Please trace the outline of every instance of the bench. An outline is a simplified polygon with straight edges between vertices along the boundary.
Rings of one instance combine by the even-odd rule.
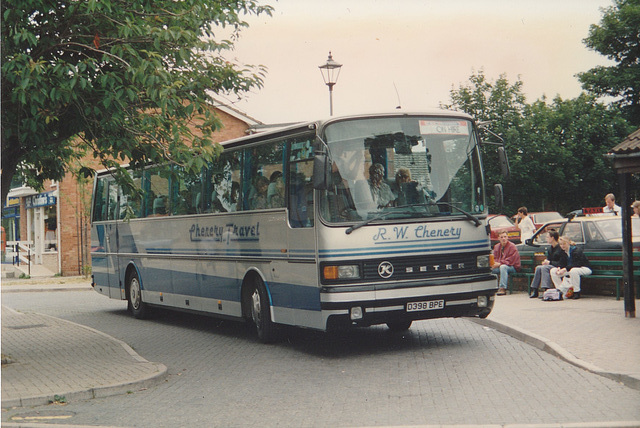
[[[583,277],[583,280],[594,279],[611,279],[616,281],[616,299],[620,300],[621,293],[620,291],[623,278],[623,262],[621,252],[611,251],[585,251],[585,255],[589,260],[592,271],[591,275]],[[521,255],[521,263],[522,267],[520,271],[509,275],[508,290],[509,294],[512,294],[514,286],[513,278],[526,278],[527,282],[527,290],[530,295],[530,285],[535,272],[535,267],[544,259],[544,255],[538,256],[532,253]],[[633,262],[634,266],[633,270],[634,282],[636,286],[636,297],[640,297],[640,256],[634,253]]]
[[[535,273],[535,267],[539,264],[536,260],[534,253],[521,255],[521,270],[515,273],[509,274],[508,287],[508,293],[511,294],[513,293],[514,283],[513,278],[526,278],[527,282],[527,290],[530,295],[530,288],[531,282]],[[544,256],[541,257],[540,261],[544,260]]]
[[[616,299],[620,301],[620,285],[623,279],[623,262],[621,253],[614,252],[614,254],[606,251],[586,251],[585,254],[589,260],[592,270],[592,274],[584,278],[616,279]],[[640,297],[640,256],[634,254],[633,261],[633,270],[634,282],[636,286],[636,297]]]

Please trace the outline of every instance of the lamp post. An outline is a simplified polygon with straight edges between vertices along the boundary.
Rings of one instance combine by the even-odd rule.
[[[329,88],[330,111],[330,115],[333,116],[333,105],[332,98],[333,86],[336,84],[342,65],[333,60],[331,52],[329,52],[328,58],[326,63],[319,66],[323,79],[325,83]]]

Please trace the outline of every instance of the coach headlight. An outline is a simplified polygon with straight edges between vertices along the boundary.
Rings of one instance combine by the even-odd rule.
[[[323,273],[324,279],[330,280],[353,279],[357,279],[361,278],[360,273],[360,269],[358,265],[328,265],[323,267]]]
[[[485,255],[481,255],[477,256],[477,267],[480,268],[488,268],[491,266],[490,261],[491,255],[487,254]]]

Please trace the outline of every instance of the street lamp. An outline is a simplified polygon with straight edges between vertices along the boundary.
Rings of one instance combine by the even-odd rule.
[[[332,98],[333,86],[336,84],[342,65],[334,61],[332,57],[331,52],[329,52],[328,58],[326,63],[319,66],[323,79],[325,83],[329,88],[330,108],[330,115],[333,116],[333,105]]]

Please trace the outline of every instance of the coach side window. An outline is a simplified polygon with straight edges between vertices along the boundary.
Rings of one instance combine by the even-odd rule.
[[[202,200],[202,175],[190,173],[181,167],[175,167],[175,173],[177,177],[174,193],[171,206],[173,215],[183,215],[194,214],[202,212],[201,204]]]
[[[254,210],[272,208],[279,208],[285,206],[284,192],[285,186],[283,172],[285,163],[284,152],[284,142],[275,142],[247,149],[244,152],[245,159],[244,200],[244,208]]]
[[[107,220],[107,211],[108,207],[107,202],[108,198],[107,195],[108,187],[107,183],[106,178],[102,177],[98,179],[96,184],[95,197],[93,211],[93,221],[102,221]]]
[[[118,198],[119,188],[113,179],[109,179],[106,183],[108,187],[107,194],[107,206],[103,208],[103,212],[107,212],[105,220],[115,220],[119,218],[119,207]]]
[[[312,185],[313,163],[312,138],[298,138],[290,142],[289,161],[289,221],[292,227],[312,227],[314,223],[313,189]]]
[[[155,167],[148,170],[148,185],[146,195],[146,205],[147,217],[154,217],[165,216],[169,214],[169,197],[170,193],[169,182],[166,172],[162,169],[167,167],[165,167]]]
[[[142,197],[141,193],[142,187],[142,172],[138,170],[139,171],[130,171],[129,173],[132,179],[133,185],[133,189],[121,188],[119,218],[126,220],[142,217]]]
[[[233,212],[242,210],[241,185],[240,187],[241,177],[241,151],[234,151],[230,152],[225,152],[216,163],[215,184],[212,190],[211,198],[212,202],[213,212]]]

